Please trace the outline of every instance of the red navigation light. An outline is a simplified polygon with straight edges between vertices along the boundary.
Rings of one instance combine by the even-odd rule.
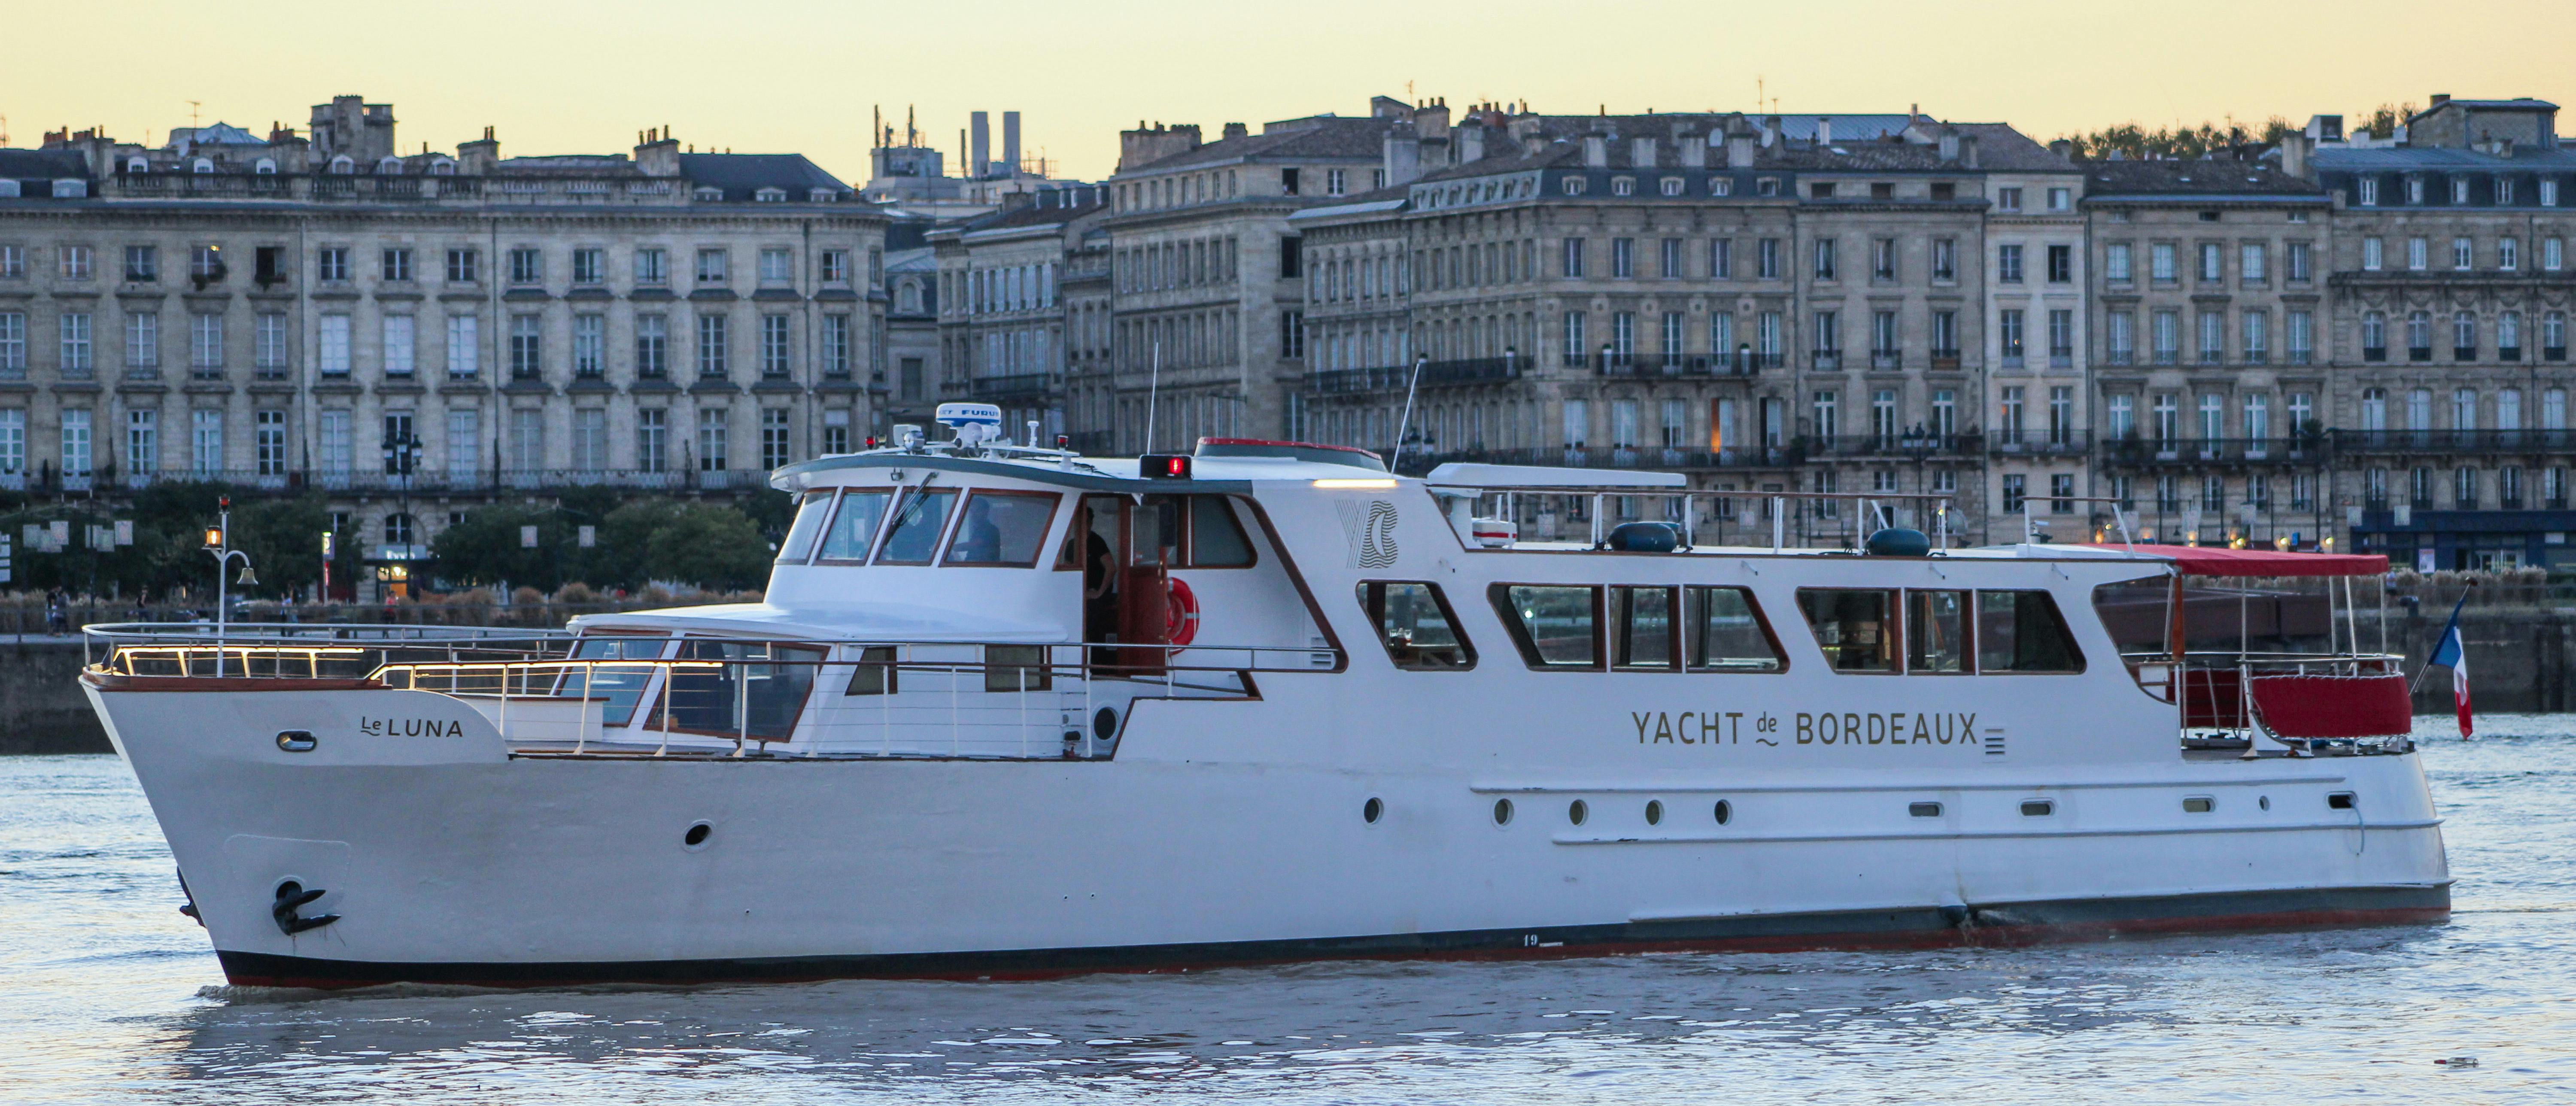
[[[1140,471],[1145,477],[1155,479],[1192,479],[1192,458],[1188,455],[1176,454],[1172,455],[1147,455],[1140,458]]]
[[[1070,438],[1069,434],[1059,434],[1055,436],[1055,447],[1060,450],[1068,449],[1070,445]]]
[[[865,442],[868,449],[872,450],[878,447],[878,440],[875,436],[871,435],[866,437]]]

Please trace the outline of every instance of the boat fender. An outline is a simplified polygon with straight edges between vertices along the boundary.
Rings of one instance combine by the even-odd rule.
[[[306,889],[297,881],[287,880],[277,886],[271,914],[282,932],[289,936],[330,925],[341,918],[335,913],[303,917],[298,914],[299,909],[317,900],[327,893],[324,889]]]
[[[1928,536],[1917,530],[1899,527],[1888,527],[1872,533],[1866,541],[1866,552],[1873,556],[1906,557],[1924,557],[1929,555],[1932,547]]]
[[[1656,521],[1635,521],[1621,524],[1612,529],[1607,538],[1607,544],[1610,549],[1620,551],[1662,553],[1675,551],[1680,544],[1678,527],[1671,523]]]

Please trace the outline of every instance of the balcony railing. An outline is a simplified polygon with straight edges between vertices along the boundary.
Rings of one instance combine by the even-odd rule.
[[[1984,436],[1978,433],[1942,435],[1923,431],[1901,431],[1896,433],[1822,438],[1809,436],[1798,439],[1799,447],[1808,458],[1839,457],[1876,457],[1923,458],[1939,456],[1968,456],[1977,453]]]
[[[1817,371],[1839,371],[1842,367],[1842,356],[1840,350],[1821,350],[1811,350],[1811,360],[1812,368]]]
[[[2083,454],[2090,449],[2090,436],[2088,431],[2068,429],[2063,431],[2027,430],[2017,432],[1997,431],[1986,434],[1986,449],[1991,456],[2070,456]]]
[[[1526,360],[1515,356],[1422,362],[1418,384],[1425,388],[1446,387],[1506,381],[1519,378],[1526,366]],[[1416,383],[1414,365],[1320,371],[1308,375],[1309,388],[1317,394],[1353,394],[1373,392],[1402,392]]]
[[[2104,464],[2145,466],[2226,463],[2313,463],[2323,461],[2328,454],[2326,439],[2313,437],[2293,438],[2147,439],[2127,438],[2102,441],[2099,454]]]
[[[1746,357],[1726,357],[1706,355],[1654,355],[1630,357],[1605,356],[1596,359],[1596,369],[1599,375],[1610,377],[1653,378],[1748,376],[1754,371]]]
[[[1053,373],[1039,372],[973,378],[971,382],[971,393],[980,398],[1012,398],[1045,395],[1054,390],[1061,380]]]
[[[1558,466],[1607,469],[1682,470],[1795,466],[1808,458],[1804,443],[1786,446],[1706,447],[1628,446],[1582,446],[1418,451],[1408,448],[1398,466],[1400,472],[1419,475],[1444,462]]]
[[[2576,430],[2346,430],[2333,432],[2335,449],[2342,453],[2461,453],[2498,454],[2576,451]]]

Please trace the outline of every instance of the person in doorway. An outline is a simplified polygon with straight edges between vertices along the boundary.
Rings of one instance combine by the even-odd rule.
[[[1119,614],[1116,584],[1118,574],[1114,547],[1101,532],[1103,519],[1096,517],[1094,507],[1086,503],[1080,520],[1083,546],[1084,602],[1084,641],[1096,643],[1114,640]],[[1113,650],[1095,650],[1094,664],[1112,663],[1116,654]]]

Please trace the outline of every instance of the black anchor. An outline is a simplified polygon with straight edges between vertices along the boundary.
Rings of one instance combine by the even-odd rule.
[[[297,911],[328,893],[323,889],[305,890],[298,881],[288,880],[278,885],[272,908],[272,915],[282,933],[290,936],[329,925],[339,920],[340,914],[330,913],[307,917],[300,917]]]

